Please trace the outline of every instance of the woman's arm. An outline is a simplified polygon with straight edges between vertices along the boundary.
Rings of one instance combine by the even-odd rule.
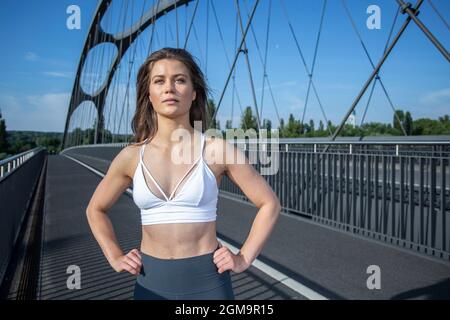
[[[227,253],[228,248],[220,248],[215,259],[220,272],[230,269],[236,272],[241,272],[250,266],[262,250],[272,231],[279,216],[281,210],[281,206],[278,198],[268,183],[254,168],[249,162],[244,153],[239,149],[222,139],[224,145],[226,174],[243,192],[248,198],[259,210],[254,220],[249,235],[237,255]]]
[[[141,263],[140,256],[138,250],[134,249],[125,255],[119,245],[111,221],[106,213],[113,205],[119,197],[130,185],[132,180],[127,173],[129,164],[132,163],[132,151],[130,147],[126,147],[118,154],[112,162],[105,176],[99,184],[91,198],[86,210],[87,219],[92,232],[95,238],[99,244],[106,258],[112,267],[118,272],[125,270],[133,274],[139,274]]]

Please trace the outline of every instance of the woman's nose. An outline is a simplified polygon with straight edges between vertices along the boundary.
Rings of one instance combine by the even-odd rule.
[[[168,81],[164,89],[165,92],[173,92],[174,90],[174,83],[173,83],[169,81]]]

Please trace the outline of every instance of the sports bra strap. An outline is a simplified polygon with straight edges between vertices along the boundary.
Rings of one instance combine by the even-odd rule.
[[[204,133],[201,133],[201,149],[200,158],[203,158],[204,147],[205,141],[205,137]]]
[[[167,197],[165,193],[160,186],[156,180],[151,174],[148,170],[144,163],[143,158],[144,151],[147,144],[148,143],[146,143],[141,146],[140,155],[140,163],[160,192],[164,197],[166,201],[170,201],[173,197],[178,188],[184,180],[189,173],[191,172],[194,167],[200,163],[202,163],[204,146],[204,135],[205,134],[201,133],[201,152],[200,157],[198,157],[196,161],[193,163],[189,169],[183,176],[179,181],[175,187],[172,193]]]

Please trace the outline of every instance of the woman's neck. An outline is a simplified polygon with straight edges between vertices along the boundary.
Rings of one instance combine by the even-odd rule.
[[[189,134],[193,135],[195,131],[193,127],[188,123],[184,123],[176,122],[170,119],[167,120],[159,121],[158,124],[158,129],[154,137],[159,143],[166,145],[171,145],[176,144],[180,141],[178,137]],[[180,132],[175,132],[178,131]]]

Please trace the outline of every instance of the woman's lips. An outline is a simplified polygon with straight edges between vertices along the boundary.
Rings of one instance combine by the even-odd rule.
[[[167,100],[163,101],[163,103],[172,104],[174,104],[178,102],[179,101],[175,100],[170,99],[172,100]]]

